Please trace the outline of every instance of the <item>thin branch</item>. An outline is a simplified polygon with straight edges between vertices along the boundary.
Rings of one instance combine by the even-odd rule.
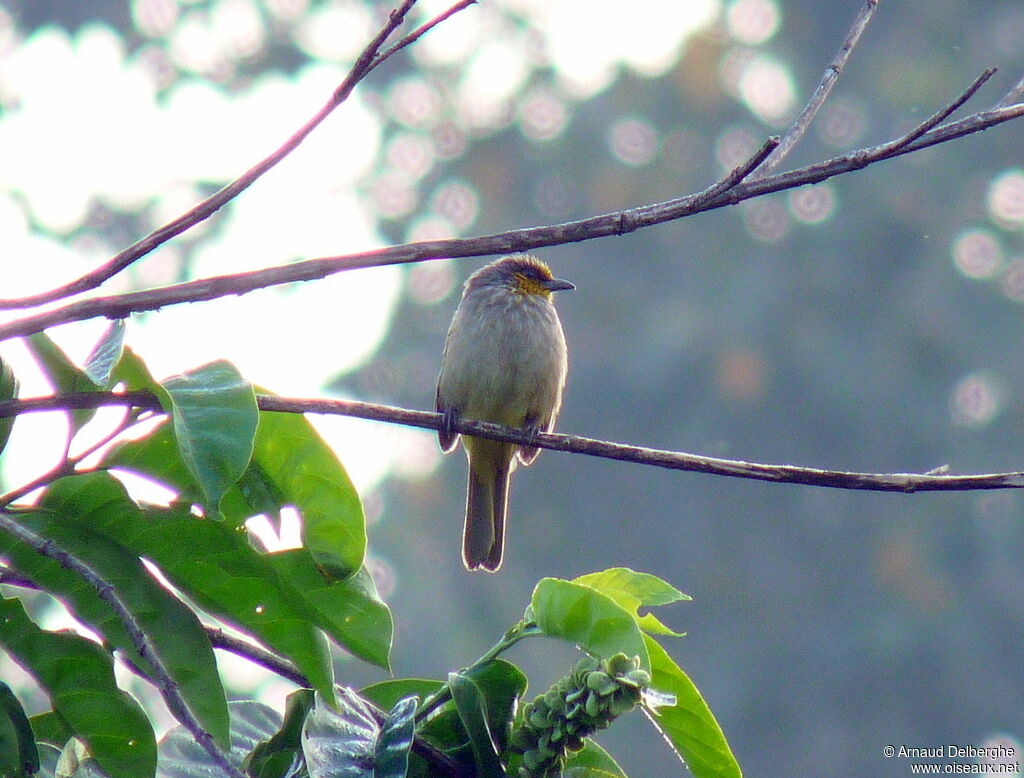
[[[74,474],[79,463],[109,443],[137,421],[133,409],[119,424],[74,457],[70,457],[68,453],[73,435],[69,435],[61,461],[49,471],[5,494],[0,495],[0,510],[5,507],[44,486],[62,477]],[[144,403],[157,398],[145,392],[147,398],[141,403],[124,403],[132,408],[145,408]],[[65,410],[71,410],[100,407],[96,405],[83,405],[78,408],[66,406]],[[25,412],[31,412],[33,409],[30,401],[25,407]],[[157,406],[154,410],[161,410],[158,401]]]
[[[785,158],[806,133],[811,123],[832,90],[862,34],[871,20],[878,5],[878,0],[866,0],[833,60],[828,66],[818,86],[803,110],[783,137],[778,147],[759,169],[754,177],[755,180],[765,177],[778,167]]]
[[[999,101],[995,107],[999,108],[1009,106],[1021,102],[1024,97],[1024,76],[1022,76],[1011,90]]]
[[[205,632],[213,647],[222,649],[244,658],[257,665],[301,687],[308,688],[312,685],[304,675],[293,663],[262,647],[240,638],[230,635],[220,628],[205,626]]]
[[[155,677],[154,681],[169,709],[180,723],[187,728],[194,738],[224,773],[232,778],[246,778],[243,774],[234,766],[194,715],[152,644],[114,587],[106,581],[87,564],[47,539],[22,526],[15,515],[0,510],[0,529],[45,556],[81,577],[114,612],[126,630],[139,654],[149,663]]]
[[[460,433],[554,450],[669,469],[780,483],[789,483],[840,489],[894,492],[995,490],[1024,488],[1024,472],[948,475],[943,468],[934,468],[925,473],[871,473],[741,461],[611,442],[574,435],[551,433],[530,434],[520,429],[479,421],[457,420],[453,428]],[[305,399],[257,395],[259,409],[268,412],[309,413],[348,416],[433,430],[439,429],[443,422],[442,414],[372,403],[331,399]],[[97,407],[105,405],[130,405],[150,409],[160,408],[156,398],[145,393],[89,392],[85,393],[0,402],[0,418],[31,412],[64,410],[68,407]]]
[[[102,266],[65,285],[36,294],[12,299],[0,299],[0,309],[28,308],[72,296],[95,288],[162,244],[207,219],[244,191],[298,147],[312,131],[349,97],[355,86],[374,69],[403,48],[412,43],[436,25],[476,1],[463,0],[421,27],[384,52],[379,49],[402,23],[417,0],[403,0],[400,6],[390,13],[387,21],[364,49],[345,78],[335,89],[327,103],[280,147],[229,184],[185,213],[118,253]]]
[[[444,12],[425,23],[384,52],[378,54],[370,69],[397,52],[413,43],[436,26],[462,10],[477,3],[477,0],[462,0]]]
[[[997,68],[988,68],[957,98],[944,108],[938,111],[915,127],[902,138],[876,148],[883,149],[887,152],[892,152],[909,145],[942,122],[966,102],[997,72]]]
[[[828,160],[753,181],[743,181],[709,198],[702,193],[556,225],[527,228],[477,237],[411,243],[345,255],[312,259],[253,271],[204,278],[160,288],[81,300],[54,309],[0,324],[0,340],[32,334],[52,326],[99,317],[114,319],[177,304],[206,301],[284,284],[320,279],[336,273],[363,268],[447,258],[494,255],[618,235],[773,193],[820,182],[885,160],[966,136],[1023,116],[1024,103],[987,110],[933,129],[905,144],[903,135],[891,142],[845,154]]]

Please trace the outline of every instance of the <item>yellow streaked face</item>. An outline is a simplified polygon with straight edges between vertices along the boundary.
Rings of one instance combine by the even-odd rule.
[[[551,278],[541,278],[539,273],[518,271],[513,274],[513,290],[518,293],[525,295],[530,294],[540,295],[546,297],[551,297],[551,292],[542,282],[551,280]]]

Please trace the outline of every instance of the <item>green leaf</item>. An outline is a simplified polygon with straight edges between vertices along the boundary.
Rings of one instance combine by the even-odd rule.
[[[503,753],[507,745],[518,700],[525,694],[528,684],[527,678],[519,668],[505,660],[495,659],[468,669],[462,673],[477,685],[484,698],[488,727],[499,753]]]
[[[129,346],[124,346],[121,350],[120,355],[109,380],[115,384],[122,383],[127,391],[151,391],[159,398],[161,405],[166,412],[170,412],[171,402],[167,392],[152,375],[144,361]]]
[[[302,757],[301,735],[306,716],[314,705],[315,695],[313,691],[308,689],[300,689],[288,695],[284,720],[280,728],[269,738],[258,744],[248,755],[243,762],[242,769],[244,773],[252,778],[275,778],[282,775]]]
[[[344,468],[335,454],[304,416],[298,414],[261,412],[251,462],[244,485],[247,511],[238,520],[266,511],[268,502],[276,501],[278,506],[294,506],[301,515],[303,544],[312,554],[318,565],[334,578],[344,579],[362,567],[366,546],[365,522],[361,501]]]
[[[649,607],[669,604],[682,600],[691,600],[689,596],[657,577],[646,573],[639,573],[627,568],[614,568],[578,577],[573,582],[588,586],[610,597],[622,607],[631,613],[641,629],[649,633],[680,637],[684,634],[676,632],[665,626],[652,614],[639,615],[638,608],[645,606]]]
[[[119,319],[111,323],[86,360],[84,367],[85,375],[98,387],[109,389],[114,386],[113,371],[121,357],[125,330],[124,319]]]
[[[444,684],[440,681],[428,679],[405,678],[407,679],[392,679],[376,683],[359,690],[359,695],[383,709],[390,709],[401,700],[414,695],[422,700],[442,688]]]
[[[339,704],[335,707],[326,706],[321,698],[306,717],[302,735],[303,750],[310,778],[371,778],[374,755],[380,728],[371,710],[361,698],[350,690],[345,689],[337,696]]]
[[[373,778],[406,778],[408,772],[410,755],[415,733],[415,714],[418,702],[417,697],[408,697],[401,700],[393,706],[381,727],[375,748]]]
[[[246,756],[264,742],[272,738],[282,725],[281,715],[275,710],[262,703],[247,700],[228,703],[232,722],[230,735],[231,746],[227,756],[230,763],[240,768]],[[224,771],[212,761],[210,756],[183,726],[177,726],[168,731],[159,743],[159,778],[193,778],[222,776]]]
[[[199,488],[181,456],[169,419],[159,423],[150,434],[142,438],[121,442],[111,447],[103,457],[100,467],[104,469],[121,469],[147,476],[175,491],[184,502],[201,499]]]
[[[74,484],[60,483],[45,492],[39,504],[40,511],[18,515],[20,523],[90,566],[105,582],[113,587],[144,632],[196,716],[221,745],[226,745],[229,725],[226,699],[212,648],[201,623],[186,605],[151,577],[135,553],[97,530],[110,513],[123,514],[126,521],[142,521],[142,515],[117,481],[103,472],[76,477]],[[127,655],[140,667],[147,671],[150,665],[138,655],[133,642],[116,614],[88,583],[56,562],[5,536],[0,536],[0,550],[5,552],[14,567],[40,587],[65,603],[74,615]]]
[[[505,778],[505,772],[500,760],[495,739],[490,730],[485,696],[475,681],[462,673],[450,673],[448,677],[454,703],[460,719],[468,734],[478,771],[479,778]]]
[[[16,399],[18,395],[19,383],[10,365],[0,358],[0,401],[6,401]],[[0,418],[0,453],[5,448],[15,421],[16,416]]]
[[[245,632],[292,661],[313,687],[333,702],[333,674],[328,646],[323,634],[315,625],[315,615],[297,592],[277,575],[270,561],[251,547],[244,536],[220,523],[156,509],[148,511],[147,525],[134,541],[139,552],[156,564],[173,584],[214,616]],[[190,543],[182,543],[181,538],[188,538]]]
[[[96,643],[74,634],[45,632],[32,623],[18,600],[0,598],[0,644],[22,668],[32,675],[53,703],[55,709],[71,728],[88,746],[93,756],[106,772],[119,778],[152,778],[156,768],[156,745],[152,729],[146,716],[134,699],[118,688],[114,679],[112,658]]]
[[[585,741],[584,747],[581,751],[569,754],[562,772],[562,778],[628,778],[615,760],[600,746],[589,738]]]
[[[89,513],[91,530],[106,536],[156,565],[172,584],[208,612],[243,631],[293,661],[313,686],[332,701],[333,676],[326,639],[313,623],[315,615],[295,590],[278,576],[265,557],[250,546],[245,536],[222,523],[190,515],[186,507],[137,509],[114,478],[103,472],[61,479],[51,485],[47,499],[59,504],[78,505],[82,513]],[[86,510],[97,503],[108,506],[103,510]],[[119,500],[122,509],[114,509]]]
[[[0,681],[0,776],[7,778],[26,778],[39,770],[39,756],[30,722],[20,702],[6,683]]]
[[[73,362],[67,356],[45,332],[39,332],[29,336],[25,342],[41,370],[58,393],[94,392],[102,388],[90,379],[88,375]],[[73,433],[82,428],[95,414],[95,409],[85,409],[69,412]]]
[[[45,743],[60,747],[74,735],[68,724],[53,710],[33,716],[29,719],[36,741],[41,744]]]
[[[327,581],[306,549],[294,549],[265,555],[266,562],[299,594],[312,609],[316,623],[344,648],[357,657],[390,671],[389,656],[393,633],[392,613],[378,596],[371,574],[364,568],[344,581]]]
[[[675,706],[661,707],[649,713],[651,719],[675,748],[695,778],[739,778],[742,772],[716,720],[699,692],[689,678],[653,638],[644,636],[651,659],[652,688],[676,696]]]
[[[541,630],[549,636],[565,639],[600,657],[607,657],[619,652],[625,653],[628,657],[639,656],[642,668],[650,670],[650,661],[642,633],[632,615],[610,597],[582,584],[554,578],[545,578],[540,581],[534,589],[531,605],[534,619]]]
[[[171,400],[171,413],[175,437],[183,459],[199,486],[203,496],[203,503],[211,515],[218,514],[221,499],[226,491],[238,481],[248,466],[253,450],[253,443],[259,416],[253,389],[230,363],[220,360],[163,381],[163,386]]]

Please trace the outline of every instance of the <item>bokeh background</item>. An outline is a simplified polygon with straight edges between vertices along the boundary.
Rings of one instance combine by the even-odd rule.
[[[392,662],[398,675],[440,677],[480,655],[520,616],[536,580],[623,565],[662,576],[695,598],[660,616],[688,636],[667,646],[702,691],[749,775],[904,775],[909,762],[883,758],[883,746],[975,745],[1024,737],[1024,497],[1013,492],[928,494],[857,493],[681,473],[549,452],[513,478],[507,560],[497,576],[465,573],[459,556],[465,477],[463,455],[443,458],[429,433],[354,420],[317,420],[365,495],[373,566],[398,623]],[[577,291],[558,296],[572,364],[559,430],[598,438],[748,460],[880,472],[1024,470],[1024,124],[1017,122],[820,184],[631,234],[539,252]],[[428,238],[463,236],[568,220],[701,190],[788,124],[817,83],[861,4],[831,0],[639,0],[630,4],[576,0],[484,0],[382,67],[294,154],[208,223],[169,243],[103,288],[107,292]],[[3,297],[37,291],[77,276],[195,203],[270,152],[321,105],[389,8],[355,0],[5,0],[0,3],[0,238]],[[126,338],[160,377],[222,356],[233,360],[251,380],[285,394],[340,396],[430,409],[444,335],[463,280],[483,258],[347,273],[323,281],[132,318]],[[1017,0],[883,2],[833,95],[786,168],[894,138],[955,97],[987,66],[1001,70],[968,107],[987,109],[1024,74],[1024,6]],[[632,776],[673,776],[686,771],[638,714],[599,738]],[[20,419],[1,466],[5,487],[22,483],[52,460],[61,419]],[[528,670],[536,693],[568,668],[573,655],[565,646],[534,641],[509,656]],[[237,690],[278,703],[288,687],[234,668]],[[52,334],[74,355],[84,356],[102,323],[61,327]],[[15,342],[0,349],[17,367],[26,396],[46,391]],[[356,686],[382,678],[373,670],[340,658],[338,680]],[[433,0],[419,5],[419,20],[445,7]],[[17,672],[0,658],[0,677]]]

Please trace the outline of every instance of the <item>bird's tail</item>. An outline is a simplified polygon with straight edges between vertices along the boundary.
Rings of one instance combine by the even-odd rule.
[[[502,563],[509,481],[514,447],[497,442],[474,439],[470,443],[466,518],[464,528],[463,561],[468,570],[483,569],[489,572],[496,572]]]

